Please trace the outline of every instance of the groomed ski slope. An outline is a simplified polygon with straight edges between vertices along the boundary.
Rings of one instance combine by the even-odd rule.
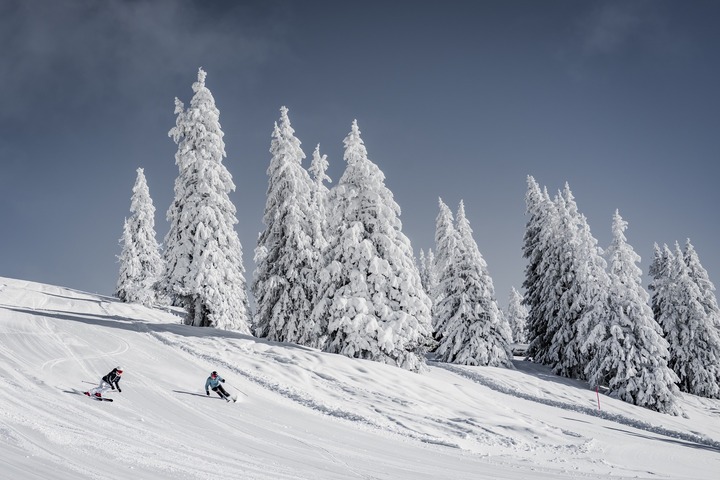
[[[681,402],[687,417],[670,417],[601,396],[599,411],[596,393],[584,383],[550,375],[546,368],[517,360],[517,370],[469,367],[432,363],[428,373],[416,374],[372,362],[355,360],[295,345],[279,344],[229,332],[181,326],[177,315],[69,289],[0,277],[0,479],[27,479],[293,479],[332,480],[345,479],[589,479],[626,478],[715,480],[720,469],[720,402],[686,395]],[[122,393],[111,392],[114,402],[97,402],[80,394],[116,365],[123,366]],[[235,405],[204,393],[205,378],[214,369],[227,379],[226,387],[240,398]]]

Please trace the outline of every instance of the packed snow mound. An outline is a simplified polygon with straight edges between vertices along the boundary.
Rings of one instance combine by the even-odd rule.
[[[275,343],[234,332],[181,325],[181,312],[122,303],[116,299],[43,284],[0,278],[0,466],[1,478],[48,479],[108,478],[159,479],[235,478],[250,479],[520,479],[595,478],[712,479],[720,469],[720,401],[685,395],[680,402],[684,417],[665,415],[599,395],[585,383],[553,376],[546,368],[516,358],[515,369],[460,366],[431,362],[428,373],[418,374],[379,363],[347,358],[296,345]],[[97,401],[82,395],[118,364],[123,366],[122,393],[110,392],[113,403]],[[226,379],[225,388],[238,397],[238,403],[225,403],[216,394],[204,395],[205,379],[215,369]]]

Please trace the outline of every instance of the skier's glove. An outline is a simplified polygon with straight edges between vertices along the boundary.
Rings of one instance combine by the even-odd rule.
[[[225,380],[223,379],[222,378],[221,383],[225,383]]]
[[[206,395],[209,396],[209,391],[206,390]]]

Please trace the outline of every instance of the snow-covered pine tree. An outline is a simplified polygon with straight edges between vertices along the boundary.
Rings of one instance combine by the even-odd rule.
[[[558,220],[557,208],[548,195],[546,190],[542,190],[532,176],[527,176],[526,211],[527,221],[523,241],[523,257],[527,259],[523,284],[525,292],[523,302],[528,308],[527,332],[529,344],[527,353],[530,358],[539,363],[547,363],[552,341],[552,332],[548,331],[548,320],[557,313],[546,301],[545,284],[550,276],[557,276],[556,263],[551,256],[551,250],[555,236]]]
[[[236,188],[230,174],[221,161],[226,155],[218,110],[211,92],[205,85],[206,73],[200,68],[197,81],[193,85],[194,95],[188,109],[176,98],[176,126],[168,133],[179,146],[175,158],[180,172],[175,182],[175,198],[167,213],[170,229],[165,239],[164,259],[166,268],[163,281],[163,289],[175,305],[182,306],[187,312],[185,322],[189,325],[237,330],[248,334],[250,317],[242,255],[242,247],[234,227],[237,221],[235,208],[227,195]]]
[[[136,294],[138,287],[135,280],[140,276],[141,269],[139,259],[137,256],[134,242],[132,236],[131,230],[127,217],[124,222],[122,237],[120,239],[121,253],[118,257],[120,265],[119,275],[115,291],[115,295],[123,302],[132,302],[136,301]]]
[[[317,273],[320,267],[323,232],[313,196],[315,185],[301,163],[305,156],[291,126],[287,107],[282,107],[280,119],[273,131],[270,150],[272,157],[267,173],[269,178],[266,206],[263,218],[265,228],[259,236],[255,254],[256,269],[254,274],[253,291],[257,304],[254,326],[256,335],[275,341],[283,341],[318,347],[322,335],[321,324],[311,315],[315,302],[317,287]]]
[[[669,275],[667,287],[668,297],[663,301],[658,322],[663,329],[669,345],[670,355],[669,365],[679,377],[678,385],[681,391],[700,396],[712,398],[720,398],[720,333],[710,320],[701,301],[702,295],[700,289],[691,277],[680,246],[676,243],[674,252],[668,270]]]
[[[541,191],[535,180],[529,177],[526,199],[528,219],[524,240],[523,254],[528,260],[523,286],[526,291],[524,302],[529,308],[528,321],[529,355],[537,362],[552,366],[555,373],[572,378],[583,378],[588,354],[582,347],[586,333],[595,325],[607,307],[607,294],[608,282],[601,250],[591,233],[585,217],[578,212],[576,204],[568,185],[551,202],[545,190]]]
[[[579,287],[576,277],[577,271],[575,218],[571,216],[565,198],[558,194],[550,207],[552,221],[547,232],[543,232],[541,238],[544,242],[543,253],[538,269],[540,273],[538,291],[534,293],[539,297],[539,312],[542,316],[543,326],[542,345],[531,343],[530,348],[531,355],[536,362],[551,366],[557,374],[572,376],[567,373],[571,365],[576,366],[574,350],[570,350],[572,356],[565,355],[570,341],[572,343],[580,305],[574,303]],[[545,189],[542,196],[549,199]],[[530,309],[530,319],[534,318]]]
[[[143,169],[138,167],[130,208],[131,214],[130,218],[125,220],[121,242],[122,249],[119,257],[120,271],[116,289],[116,296],[125,302],[138,303],[149,306],[157,302],[158,298],[155,284],[160,280],[163,270],[163,263],[156,237],[154,222],[155,209],[149,191]]]
[[[591,232],[586,217],[578,212],[576,202],[567,182],[561,195],[570,217],[574,240],[571,250],[573,257],[575,286],[561,298],[565,317],[564,327],[555,334],[554,343],[559,337],[564,348],[556,350],[561,361],[555,367],[555,373],[572,378],[585,378],[585,368],[592,353],[588,348],[586,339],[590,330],[607,316],[608,308],[608,296],[610,281],[607,272],[607,263],[603,257],[603,252]]]
[[[648,289],[651,293],[651,306],[655,320],[660,322],[665,302],[670,298],[669,285],[670,287],[670,266],[673,260],[672,253],[666,244],[661,248],[655,242],[653,260],[649,267],[648,272],[651,279]]]
[[[557,213],[556,235],[550,249],[545,266],[547,274],[543,280],[543,293],[546,304],[546,310],[553,313],[547,317],[547,334],[552,338],[549,350],[542,362],[552,367],[556,374],[573,378],[581,376],[585,365],[580,365],[579,353],[574,347],[576,343],[577,324],[583,307],[578,301],[580,291],[583,287],[578,278],[579,263],[577,255],[578,249],[578,240],[576,219],[565,197],[559,193],[554,200]]]
[[[420,249],[418,261],[417,263],[420,276],[421,283],[427,294],[427,275],[426,260],[424,250]]]
[[[589,233],[589,227],[577,210],[576,203],[567,183],[562,191],[556,196],[555,203],[558,214],[557,235],[550,253],[557,271],[550,277],[545,289],[546,299],[555,314],[549,318],[548,333],[552,333],[552,343],[548,353],[547,362],[557,374],[571,378],[583,378],[587,360],[582,351],[584,339],[580,333],[581,318],[589,308],[585,296],[585,290],[594,279],[588,273],[586,255],[592,255],[596,242]]]
[[[609,298],[610,280],[607,270],[607,263],[604,258],[602,249],[598,246],[598,242],[590,232],[590,227],[584,215],[580,215],[578,227],[579,247],[578,257],[580,261],[578,276],[584,288],[580,289],[580,297],[578,301],[583,307],[577,326],[576,339],[572,345],[576,350],[580,349],[578,366],[584,370],[593,353],[591,345],[586,342],[589,332],[600,322],[609,315]],[[584,374],[579,376],[584,378]]]
[[[447,322],[458,307],[458,297],[447,298],[459,289],[457,269],[457,259],[460,254],[460,242],[452,212],[446,204],[438,198],[439,212],[436,218],[435,245],[436,249],[435,269],[437,273],[437,286],[431,294],[432,304],[432,320],[433,336],[436,341],[441,339]]]
[[[318,324],[312,312],[315,308],[321,293],[319,289],[322,282],[321,278],[325,262],[325,257],[329,244],[330,229],[328,215],[330,190],[324,183],[333,181],[326,173],[329,163],[326,155],[320,155],[320,145],[318,144],[313,152],[313,156],[308,171],[312,179],[311,192],[312,207],[309,219],[313,233],[313,247],[318,252],[318,257],[312,268],[312,279],[308,279],[312,286],[313,303],[312,308],[307,320],[306,331],[315,331],[316,337],[307,344],[322,349],[327,339],[327,319],[322,319]]]
[[[326,182],[330,183],[332,180],[326,173],[329,163],[327,159],[327,155],[320,155],[319,143],[313,152],[313,156],[308,171],[312,179],[313,186],[312,193],[313,211],[315,219],[313,223],[319,228],[319,234],[315,235],[316,247],[322,251],[327,248],[328,222],[327,215],[329,190],[325,183]]]
[[[679,380],[667,363],[669,357],[668,344],[662,335],[662,330],[654,318],[649,303],[649,295],[642,286],[642,273],[638,265],[640,258],[628,243],[624,234],[627,224],[616,210],[613,218],[612,231],[613,235],[612,242],[608,249],[610,287],[608,296],[609,306],[607,313],[593,327],[586,340],[593,355],[586,368],[586,375],[591,385],[603,385],[609,388],[610,395],[627,402],[661,412],[676,415],[680,413],[676,403],[678,389],[675,383]]]
[[[401,232],[400,210],[390,191],[384,184],[384,174],[368,157],[357,123],[353,121],[351,133],[344,139],[346,168],[338,184],[331,192],[333,210],[329,248],[320,291],[322,295],[315,312],[316,318],[328,318],[328,342],[325,348],[329,352],[391,364],[413,371],[424,370],[424,356],[431,344],[430,299],[423,290],[409,239]]]
[[[486,366],[500,366],[512,368],[510,345],[510,329],[499,308],[495,299],[494,286],[485,262],[472,235],[472,230],[465,214],[464,205],[461,200],[456,217],[456,229],[459,247],[455,256],[455,267],[447,270],[456,272],[456,277],[449,282],[443,304],[448,307],[443,311],[448,314],[436,352],[440,361],[465,365]]]
[[[438,277],[434,252],[432,249],[428,249],[426,256],[425,262],[426,272],[426,280],[425,291],[430,297],[434,304],[434,296],[437,289],[438,281]]]
[[[432,249],[428,249],[427,256],[421,248],[418,262],[418,266],[421,278],[421,283],[426,293],[432,298],[437,285],[437,275],[435,271],[435,264],[434,253]]]
[[[507,308],[505,316],[512,332],[512,338],[515,343],[526,343],[527,339],[526,322],[527,324],[528,311],[522,302],[523,299],[521,294],[513,286],[509,295]]]
[[[700,296],[699,300],[705,310],[709,324],[714,326],[716,330],[720,333],[720,311],[715,294],[715,288],[706,270],[702,265],[700,261],[699,256],[688,238],[683,253],[685,262],[688,268],[688,274],[698,287],[700,292]]]

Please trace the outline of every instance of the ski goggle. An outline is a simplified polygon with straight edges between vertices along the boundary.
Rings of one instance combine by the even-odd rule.
[[[122,374],[124,372],[122,370],[118,370],[116,371],[118,374]]]
[[[216,373],[212,373],[214,374],[210,374],[212,375],[210,376],[214,378],[218,376],[217,375]]]

